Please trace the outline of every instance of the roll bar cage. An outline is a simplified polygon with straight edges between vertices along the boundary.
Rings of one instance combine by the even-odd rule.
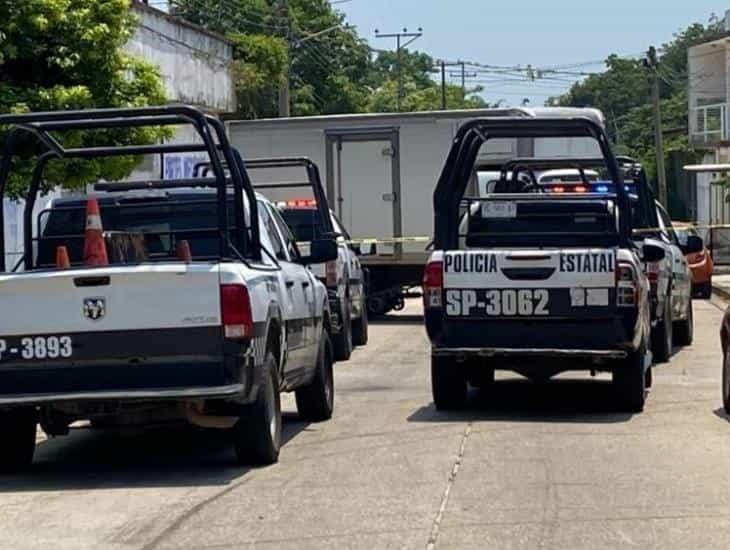
[[[330,215],[330,209],[318,167],[312,160],[306,157],[273,157],[271,158],[263,158],[247,159],[244,164],[247,170],[286,168],[304,168],[307,175],[307,181],[294,181],[263,183],[258,183],[252,180],[252,186],[255,190],[276,189],[293,189],[310,188],[316,202],[316,207],[320,215],[325,237],[336,235]],[[210,173],[211,165],[207,162],[200,162],[195,165],[193,171],[194,178],[200,176],[204,178]]]
[[[446,250],[458,248],[458,229],[460,205],[474,168],[479,151],[485,142],[495,139],[581,137],[592,138],[598,142],[609,177],[616,183],[616,198],[620,213],[630,212],[629,198],[624,188],[622,175],[617,160],[612,151],[605,131],[597,122],[585,117],[537,117],[531,118],[497,117],[476,119],[467,122],[460,127],[452,144],[433,196],[435,219],[435,235],[434,244],[437,249]],[[619,215],[619,237],[622,246],[630,246],[631,226],[630,215]]]
[[[505,180],[509,173],[526,171],[533,183],[538,183],[534,171],[544,171],[558,169],[576,169],[584,183],[589,183],[585,174],[585,170],[598,167],[606,167],[605,159],[600,157],[557,157],[545,158],[525,157],[512,159],[506,163],[491,163],[487,162],[479,164],[474,169],[478,171],[489,171],[500,172],[500,178]],[[646,174],[640,163],[628,156],[615,156],[619,168],[636,179],[641,179],[643,184],[647,182]]]
[[[8,179],[21,137],[31,134],[46,150],[38,155],[27,194],[23,220],[24,230],[24,260],[26,269],[33,269],[33,238],[32,233],[33,211],[41,186],[45,168],[51,160],[76,159],[89,159],[118,156],[189,152],[208,152],[214,177],[204,183],[216,189],[219,249],[221,259],[243,259],[245,254],[254,259],[261,259],[261,252],[257,205],[254,192],[240,153],[231,147],[223,122],[192,107],[180,104],[155,107],[43,112],[0,116],[0,126],[10,126],[3,148],[0,163],[0,202],[5,198]],[[51,133],[75,130],[95,130],[121,128],[136,128],[173,125],[191,125],[203,143],[197,144],[156,144],[150,145],[67,148]],[[228,167],[228,175],[234,187],[234,214],[239,230],[232,241],[229,229],[227,205],[227,176],[224,166]],[[4,212],[0,207],[0,272],[5,272]],[[114,189],[121,190],[150,188],[141,181],[136,188],[134,182],[114,184]],[[251,224],[247,232],[243,200],[244,192],[248,199]],[[165,188],[182,187],[179,183],[170,182]]]

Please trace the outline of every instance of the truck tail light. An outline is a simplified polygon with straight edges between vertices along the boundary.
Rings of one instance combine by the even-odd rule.
[[[617,266],[616,275],[616,296],[617,306],[622,307],[634,307],[638,305],[639,297],[639,284],[638,277],[634,268],[631,264],[619,262]]]
[[[331,287],[336,287],[338,283],[337,272],[337,261],[330,261],[325,263],[325,272],[326,276],[325,281],[326,286]]]
[[[253,338],[253,320],[250,296],[246,286],[238,284],[225,284],[220,286],[221,308],[221,315],[225,338],[239,340]]]
[[[653,289],[658,283],[660,267],[660,262],[651,262],[646,264],[646,271],[647,277]]]
[[[443,262],[439,261],[434,261],[427,264],[424,271],[423,282],[423,286],[424,308],[428,309],[433,308],[441,308],[443,305]]]

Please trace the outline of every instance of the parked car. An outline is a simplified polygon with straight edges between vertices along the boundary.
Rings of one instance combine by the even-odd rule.
[[[730,414],[730,307],[728,307],[725,313],[722,321],[720,334],[721,338],[721,344],[723,355],[722,378],[722,396],[724,409],[726,413]]]
[[[698,252],[691,252],[686,255],[686,258],[692,273],[692,293],[695,298],[708,299],[711,297],[712,289],[712,277],[714,269],[714,263],[711,253],[703,242],[703,248]],[[681,246],[686,247],[690,237],[701,239],[700,235],[694,226],[675,222],[674,226]]]
[[[696,253],[704,246],[701,241],[694,238],[688,239],[687,245],[682,246],[680,242],[668,213],[659,202],[656,202],[660,228],[662,232],[662,238],[669,247],[669,253],[666,260],[671,264],[672,278],[669,293],[672,312],[673,339],[680,345],[691,345],[693,338],[692,274],[685,256],[691,253]]]

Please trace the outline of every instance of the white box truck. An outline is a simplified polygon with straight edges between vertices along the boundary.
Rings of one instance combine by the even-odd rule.
[[[378,239],[374,247],[367,243],[360,247],[363,253],[362,262],[369,272],[369,311],[377,316],[402,307],[404,298],[418,289],[428,254],[426,249],[433,231],[433,191],[456,131],[465,121],[475,118],[501,116],[586,116],[603,121],[600,112],[591,109],[535,108],[420,112],[403,114],[340,115],[227,122],[231,143],[250,158],[269,157],[306,156],[318,165],[324,177],[329,203],[355,240]],[[543,143],[539,139],[492,140],[480,154],[480,161],[508,160],[515,157],[596,156],[600,154],[590,140],[567,138],[561,144]]]

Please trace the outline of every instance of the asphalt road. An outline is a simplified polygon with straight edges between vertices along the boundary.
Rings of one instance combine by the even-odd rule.
[[[490,394],[473,393],[469,410],[456,414],[437,413],[432,406],[428,379],[427,344],[416,304],[401,315],[372,327],[370,345],[336,367],[336,415],[332,421],[318,425],[298,422],[292,399],[286,398],[285,443],[278,466],[250,470],[232,466],[233,454],[222,434],[170,429],[133,434],[104,433],[81,428],[68,437],[40,442],[33,471],[20,477],[0,479],[0,548],[126,549],[231,548],[558,548],[727,548],[730,537],[730,423],[720,408],[719,305],[696,301],[696,341],[693,347],[678,351],[670,363],[655,369],[655,384],[643,415],[615,413],[608,378],[569,377],[540,387],[507,374]]]

